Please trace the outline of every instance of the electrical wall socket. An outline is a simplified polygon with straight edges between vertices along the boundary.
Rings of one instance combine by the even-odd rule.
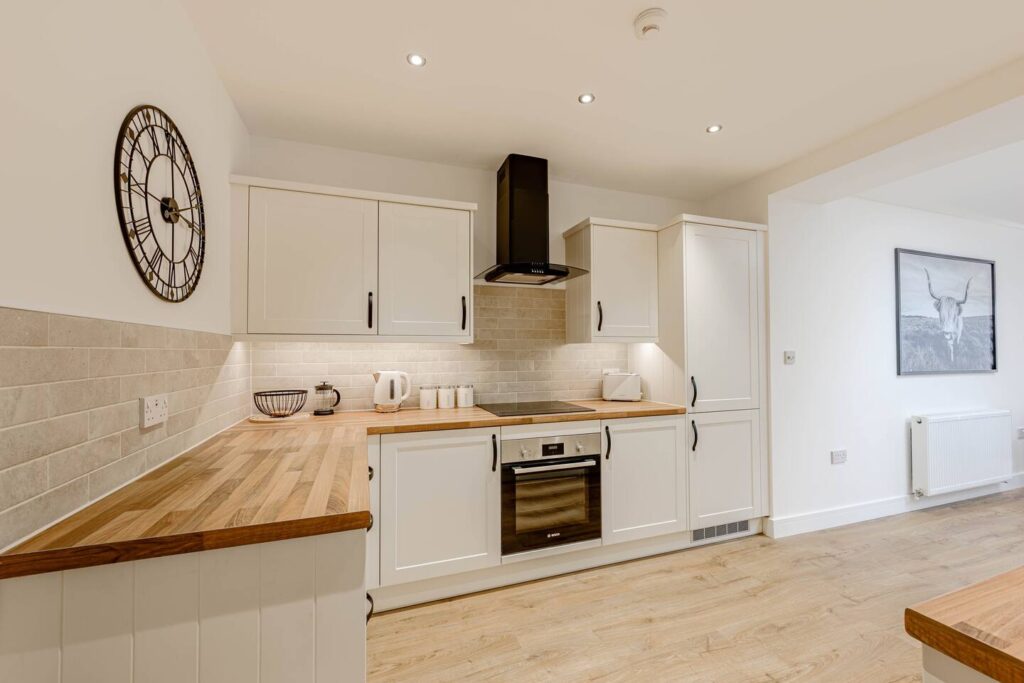
[[[791,365],[795,364],[796,360],[796,352],[791,350],[792,351],[784,351],[784,364]]]
[[[847,452],[844,448],[844,450],[834,450],[830,452],[831,463],[832,465],[843,464],[847,462]]]
[[[168,418],[168,400],[166,394],[140,398],[140,426],[144,429],[166,422]]]
[[[1020,439],[1024,439],[1024,427],[1018,427],[1017,430],[1017,438]]]

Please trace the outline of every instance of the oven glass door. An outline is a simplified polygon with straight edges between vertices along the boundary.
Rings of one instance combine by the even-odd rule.
[[[600,485],[600,467],[599,456],[503,465],[502,472],[502,553],[509,554],[597,538],[601,536]]]

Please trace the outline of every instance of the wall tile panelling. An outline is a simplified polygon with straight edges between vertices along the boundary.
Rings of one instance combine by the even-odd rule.
[[[0,308],[0,548],[5,547],[166,461],[247,416],[251,406],[249,352],[247,343],[232,343],[231,336],[13,309]],[[169,421],[147,430],[140,430],[138,400],[141,396],[168,393]]]
[[[372,409],[372,372],[379,370],[403,370],[410,374],[414,387],[406,406],[417,406],[419,385],[473,383],[477,403],[512,401],[588,399],[600,397],[602,368],[626,368],[627,353],[625,344],[565,344],[565,291],[558,289],[476,285],[474,309],[475,343],[468,345],[437,343],[367,343],[251,342],[253,391],[292,388],[312,388],[325,378],[339,389],[342,397],[341,410]]]

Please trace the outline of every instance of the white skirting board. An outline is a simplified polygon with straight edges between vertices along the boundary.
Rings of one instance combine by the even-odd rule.
[[[1010,477],[1007,483],[991,485],[918,499],[911,494],[811,512],[781,517],[770,517],[765,520],[765,534],[773,538],[779,538],[842,526],[979,497],[1024,487],[1024,473],[1018,473]]]
[[[157,558],[0,580],[0,681],[23,683],[336,683],[365,681],[365,530],[354,531]]]
[[[922,683],[996,683],[995,679],[983,674],[940,652],[924,644],[922,648]]]
[[[515,561],[498,566],[391,586],[381,587],[369,590],[374,599],[376,611],[380,612],[491,589],[625,561],[717,543],[725,542],[762,533],[762,519],[751,519],[749,523],[749,530],[724,537],[695,542],[691,541],[691,531],[676,533],[645,539],[571,551],[566,553]]]

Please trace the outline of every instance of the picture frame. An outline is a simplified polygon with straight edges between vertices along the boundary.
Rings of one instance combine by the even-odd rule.
[[[915,250],[897,248],[894,253],[895,269],[897,375],[975,374],[997,372],[995,262],[990,260]]]

